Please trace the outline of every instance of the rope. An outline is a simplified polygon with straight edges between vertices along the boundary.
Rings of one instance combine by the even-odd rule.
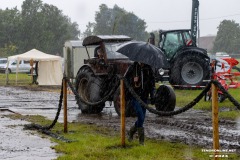
[[[212,83],[216,85],[222,91],[225,96],[227,96],[230,101],[240,110],[240,105],[227,91],[217,80],[211,80],[206,86],[202,92],[191,102],[185,106],[175,111],[166,112],[164,111],[159,111],[150,107],[145,103],[141,100],[141,98],[137,95],[133,89],[129,84],[125,77],[123,77],[126,87],[135,99],[145,108],[150,112],[161,116],[171,116],[179,114],[184,112],[190,109],[199,102],[206,93],[210,90],[211,86]]]
[[[220,89],[218,90],[221,90],[223,92],[224,96],[225,96],[236,106],[239,111],[240,109],[240,105],[238,101],[233,98],[223,86],[222,86],[220,82],[216,80],[215,80],[210,81]]]
[[[240,110],[240,105],[227,91],[217,80],[211,80],[206,86],[203,90],[195,99],[185,106],[175,111],[166,112],[164,111],[159,111],[149,106],[141,100],[141,99],[136,93],[130,85],[125,77],[122,77],[123,80],[125,85],[128,90],[137,101],[145,108],[150,112],[161,116],[171,116],[179,114],[184,112],[190,109],[198,103],[206,93],[210,90],[211,86],[212,83],[217,86],[230,101]],[[30,124],[24,125],[24,129],[36,129],[42,132],[43,133],[55,138],[61,140],[65,142],[73,142],[70,140],[66,139],[63,137],[53,133],[48,130],[52,129],[55,125],[59,117],[62,106],[63,94],[63,78],[61,89],[59,101],[58,108],[56,115],[53,121],[50,125],[46,126],[42,126],[38,124]],[[120,78],[115,78],[116,85],[115,83],[115,85],[106,96],[99,101],[97,102],[88,102],[83,99],[82,98],[74,88],[72,84],[68,79],[66,79],[70,88],[71,88],[77,99],[77,103],[79,103],[79,100],[84,103],[88,105],[93,105],[91,106],[97,105],[103,103],[108,100],[110,96],[112,96],[119,86],[119,79],[122,79]]]
[[[69,140],[63,137],[58,135],[58,134],[53,133],[50,131],[49,130],[53,128],[57,122],[57,121],[59,117],[62,106],[63,94],[63,82],[64,78],[63,77],[61,88],[60,96],[59,101],[58,108],[57,112],[53,121],[50,125],[46,126],[40,126],[42,125],[31,123],[33,124],[28,124],[24,125],[24,129],[33,130],[37,130],[42,133],[50,136],[57,139],[62,141],[65,142],[72,142],[72,140]]]
[[[99,101],[97,102],[89,102],[83,99],[74,88],[70,82],[68,80],[68,83],[69,85],[76,97],[76,99],[79,100],[84,103],[92,106],[97,105],[103,103],[108,100],[109,97],[112,96],[118,87],[119,85],[119,79],[123,79],[126,86],[126,87],[133,97],[145,108],[150,112],[161,116],[171,116],[179,114],[184,112],[194,107],[205,95],[210,89],[211,88],[211,84],[213,83],[218,86],[218,87],[229,99],[238,109],[240,109],[240,105],[225,89],[219,82],[215,80],[211,80],[206,86],[200,94],[192,101],[183,107],[175,111],[168,111],[170,112],[163,111],[159,111],[149,106],[141,100],[141,99],[136,93],[125,77],[120,78],[119,76],[115,86],[113,88],[106,96]],[[78,103],[80,101],[76,102]]]
[[[139,96],[137,95],[133,89],[129,84],[125,77],[123,77],[125,85],[128,90],[137,101],[145,108],[150,112],[161,116],[171,116],[179,114],[184,112],[190,109],[199,102],[202,98],[209,90],[211,86],[211,83],[208,83],[207,85],[201,93],[192,101],[188,104],[182,108],[179,109],[175,111],[166,112],[164,111],[159,111],[153,108],[148,106],[147,104],[143,102]]]

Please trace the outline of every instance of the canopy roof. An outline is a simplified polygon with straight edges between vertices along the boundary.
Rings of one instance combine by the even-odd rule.
[[[8,57],[8,60],[30,60],[32,59],[36,61],[46,61],[61,60],[61,57],[48,54],[47,54],[36,49],[33,49],[29,51],[22,54],[17,55]]]
[[[114,43],[119,42],[123,42],[132,40],[133,39],[129,37],[124,35],[96,35],[92,36],[89,36],[84,39],[82,44],[83,46],[92,45],[99,45],[99,43],[103,42]]]

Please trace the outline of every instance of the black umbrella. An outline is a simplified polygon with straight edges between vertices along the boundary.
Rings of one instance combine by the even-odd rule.
[[[140,41],[130,41],[119,46],[117,50],[117,52],[118,52],[128,57],[130,60],[144,63],[156,68],[169,68],[169,64],[166,57],[163,52],[160,49],[153,45],[152,44]]]

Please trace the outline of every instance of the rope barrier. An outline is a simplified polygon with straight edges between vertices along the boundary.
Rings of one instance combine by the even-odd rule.
[[[219,89],[221,91],[222,91],[225,96],[233,103],[235,107],[237,107],[238,110],[240,110],[240,106],[239,102],[232,97],[228,92],[221,84],[221,83],[216,80],[212,80],[211,83],[215,84]]]
[[[133,88],[129,85],[128,81],[124,78],[123,77],[126,87],[128,90],[137,101],[145,108],[150,112],[161,116],[171,116],[179,114],[184,112],[190,109],[199,102],[202,98],[209,90],[211,86],[211,83],[208,83],[207,85],[201,93],[191,102],[182,108],[179,109],[175,111],[168,111],[170,112],[163,111],[159,111],[150,107],[145,103],[144,103],[138,95],[134,92]]]
[[[171,116],[179,114],[184,112],[190,109],[198,103],[205,95],[210,89],[211,88],[211,84],[214,83],[229,99],[238,109],[240,109],[240,105],[225,89],[219,82],[215,80],[211,80],[205,87],[201,93],[192,101],[185,106],[175,111],[167,111],[169,112],[163,111],[159,111],[151,107],[150,107],[145,103],[144,103],[134,90],[130,84],[128,82],[125,77],[118,77],[117,83],[109,93],[109,94],[99,101],[97,102],[89,102],[83,99],[74,88],[72,84],[68,81],[68,84],[72,90],[73,93],[75,94],[77,101],[79,100],[84,103],[92,106],[97,105],[106,101],[111,96],[112,96],[118,87],[119,85],[119,79],[123,79],[127,89],[136,100],[145,108],[150,112],[161,116]]]
[[[24,125],[24,128],[27,129],[32,129],[45,130],[49,130],[53,128],[57,122],[57,121],[59,117],[62,106],[63,94],[63,80],[62,83],[60,95],[58,107],[57,112],[53,121],[50,125],[46,126],[42,126],[37,124],[28,124]]]
[[[70,142],[74,142],[71,140],[69,140],[63,137],[58,135],[58,134],[53,133],[50,131],[49,130],[53,128],[57,122],[59,117],[62,106],[63,96],[63,81],[62,79],[62,84],[61,89],[59,101],[57,112],[54,119],[50,125],[44,126],[40,126],[42,125],[31,123],[33,124],[28,124],[24,125],[24,129],[33,130],[37,130],[42,133],[50,136],[57,139],[62,141],[65,142],[69,143]]]
[[[141,99],[133,89],[126,79],[125,77],[115,77],[115,84],[113,87],[106,96],[99,101],[97,102],[88,102],[83,99],[74,88],[72,84],[68,79],[67,81],[69,86],[76,97],[77,101],[78,104],[80,101],[88,105],[92,105],[92,106],[100,104],[108,100],[115,92],[119,86],[120,79],[123,79],[126,86],[126,87],[133,97],[145,108],[150,112],[161,116],[171,116],[179,114],[184,112],[190,109],[197,104],[210,89],[212,83],[217,86],[219,90],[221,90],[226,97],[240,110],[240,105],[228,92],[217,80],[211,80],[206,86],[200,94],[192,101],[185,106],[175,111],[165,112],[167,111],[159,111],[149,106],[141,100]],[[62,107],[63,95],[63,81],[62,83],[60,95],[58,107],[56,115],[53,121],[50,125],[46,126],[42,126],[38,124],[30,124],[24,125],[24,129],[29,129],[31,130],[36,129],[43,133],[51,136],[65,142],[73,142],[70,140],[68,140],[63,137],[60,136],[49,131],[49,130],[53,128],[57,122]]]

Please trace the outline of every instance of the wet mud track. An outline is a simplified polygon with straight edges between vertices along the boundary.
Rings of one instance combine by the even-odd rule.
[[[212,121],[208,113],[194,110],[190,110],[186,112],[176,116],[170,117],[161,117],[152,114],[148,112],[144,124],[146,137],[153,139],[164,140],[175,142],[181,142],[190,145],[196,145],[201,147],[204,149],[212,149],[213,143],[212,137],[213,133],[212,128]],[[219,133],[220,145],[222,149],[234,149],[240,155],[240,120],[233,121],[227,120],[219,120]],[[102,114],[97,116],[95,115],[80,115],[77,121],[92,124],[96,124],[100,126],[104,126],[111,127],[118,131],[120,130],[120,118],[118,117],[110,116]],[[126,128],[129,129],[131,125],[133,125],[136,119],[137,118],[126,118]]]
[[[148,112],[147,113],[144,126],[146,135],[147,138],[165,140],[173,142],[181,142],[190,145],[196,145],[201,147],[204,149],[212,149],[212,126],[211,113],[191,109],[191,110],[175,116],[169,117],[161,117]],[[32,115],[42,115],[50,119],[54,119],[57,110],[59,98],[59,93],[40,91],[31,91],[19,88],[0,87],[1,94],[0,99],[4,99],[0,105],[0,108],[7,108],[15,112],[25,115],[27,114]],[[99,126],[110,127],[118,131],[120,130],[120,117],[118,117],[114,109],[113,105],[106,101],[106,105],[101,114],[97,115],[89,115],[81,114],[77,106],[73,95],[68,95],[68,122],[79,122],[89,124],[95,124]],[[220,118],[219,125],[220,143],[221,149],[236,149],[237,154],[240,154],[240,119],[236,119],[235,121],[227,120],[221,120]],[[135,122],[136,118],[129,117],[131,118],[126,118],[126,129],[128,130]],[[59,122],[62,122],[62,114],[61,112]]]

